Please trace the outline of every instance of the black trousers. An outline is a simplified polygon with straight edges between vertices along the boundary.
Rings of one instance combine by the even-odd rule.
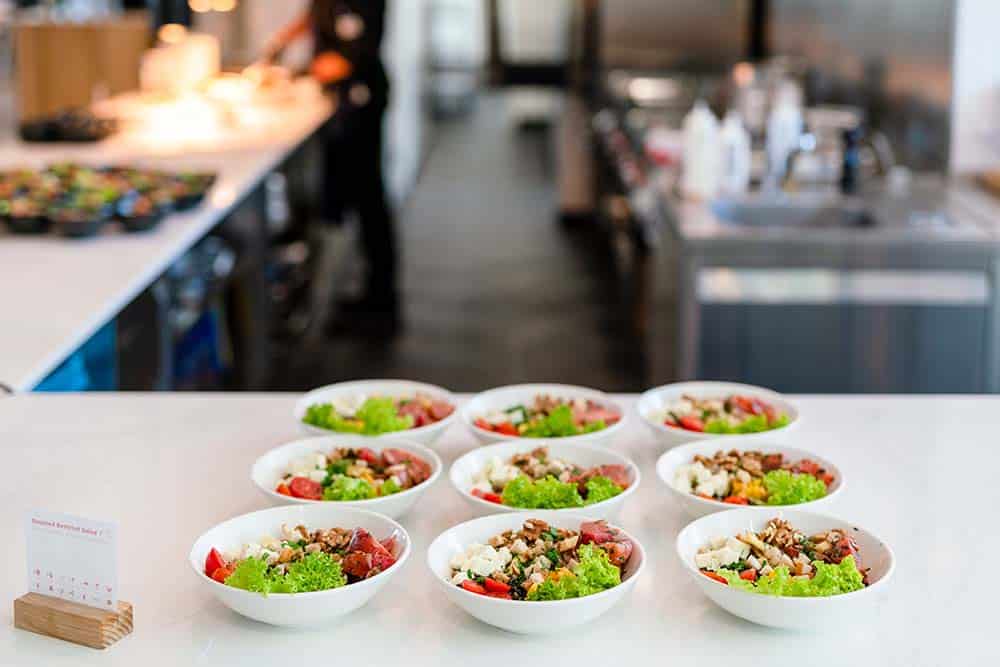
[[[360,238],[363,254],[368,266],[366,281],[366,298],[377,304],[389,305],[395,303],[397,292],[398,247],[393,217],[388,203],[382,171],[383,125],[385,105],[373,103],[359,108],[343,105],[331,121],[324,134],[325,173],[324,178],[323,213],[325,218],[340,225],[349,212],[356,211],[360,220]]]

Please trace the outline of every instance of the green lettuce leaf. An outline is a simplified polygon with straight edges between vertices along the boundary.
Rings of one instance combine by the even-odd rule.
[[[602,430],[607,427],[603,419],[588,423],[581,427],[577,426],[574,421],[572,409],[567,405],[560,405],[543,418],[529,421],[525,429],[520,436],[534,438],[563,437],[573,436]]]
[[[816,500],[825,496],[827,492],[826,484],[814,476],[806,473],[793,473],[787,470],[774,470],[765,474],[763,478],[764,485],[768,492],[767,505],[793,505]]]
[[[586,482],[587,493],[585,503],[587,505],[598,503],[614,497],[622,493],[623,489],[608,478],[599,475],[592,478]]]
[[[354,478],[344,475],[336,475],[331,478],[330,484],[323,489],[323,500],[332,501],[350,501],[365,500],[373,498],[377,495],[375,488],[364,479]]]
[[[531,589],[527,596],[527,600],[534,601],[561,600],[588,596],[621,584],[620,569],[611,563],[606,553],[598,547],[589,544],[581,547],[578,551],[579,563],[570,575],[563,576],[557,579],[548,578],[543,582]]]
[[[558,509],[584,506],[584,502],[575,484],[561,482],[554,477],[550,476],[538,481],[533,481],[528,477],[522,475],[508,483],[505,487],[502,494],[502,503],[513,507],[533,509]]]
[[[769,423],[765,415],[755,415],[747,418],[742,422],[736,425],[731,425],[727,420],[719,419],[708,421],[705,426],[705,432],[715,434],[743,434],[764,432],[781,428],[789,424],[789,419],[787,415],[780,415],[773,423]]]
[[[267,594],[270,590],[270,583],[268,575],[268,567],[264,559],[254,558],[248,558],[239,563],[239,564],[230,576],[226,578],[224,583],[229,586],[253,592]]]
[[[811,563],[817,572],[812,579],[792,577],[787,567],[777,567],[772,575],[759,578],[757,582],[750,582],[739,578],[739,573],[729,569],[720,569],[715,573],[724,578],[730,586],[744,591],[775,596],[796,597],[824,597],[848,593],[864,588],[863,577],[857,566],[853,556],[848,556],[836,565],[815,561]]]
[[[381,486],[379,490],[379,495],[384,497],[385,496],[396,494],[404,490],[392,477],[389,477]]]
[[[249,558],[241,562],[234,571],[225,581],[225,585],[262,594],[287,594],[309,592],[336,588],[346,585],[347,581],[341,569],[340,563],[336,561],[328,554],[320,552],[306,555],[301,559],[290,564],[285,574],[278,573],[270,568],[262,558]]]
[[[370,398],[365,401],[352,419],[345,419],[338,414],[331,404],[316,404],[308,407],[303,418],[304,423],[329,430],[367,435],[374,435],[405,430],[413,427],[413,417],[408,415],[399,416],[395,402],[390,398]]]

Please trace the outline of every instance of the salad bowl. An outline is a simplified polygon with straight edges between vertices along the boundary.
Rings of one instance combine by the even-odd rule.
[[[593,504],[550,511],[581,514],[600,519],[609,519],[617,516],[626,500],[637,490],[641,480],[639,468],[631,460],[609,448],[591,444],[570,444],[554,440],[536,444],[532,439],[521,439],[520,441],[506,442],[482,447],[472,450],[455,461],[449,471],[450,481],[458,493],[480,514],[499,512],[528,512],[537,511],[487,500],[472,493],[476,478],[481,475],[488,464],[497,459],[506,461],[516,454],[528,453],[543,443],[551,457],[563,460],[586,469],[604,465],[620,466],[625,469],[629,483],[628,487],[613,497]]]
[[[410,398],[420,395],[435,401],[441,401],[453,407],[451,413],[442,419],[426,425],[372,436],[359,436],[368,439],[404,439],[426,445],[435,442],[457,418],[457,403],[453,395],[447,390],[435,385],[405,380],[362,380],[333,384],[315,389],[305,394],[296,404],[293,411],[293,416],[302,431],[308,435],[345,435],[328,429],[305,423],[304,419],[310,406],[338,401],[355,401],[360,397],[373,397]]]
[[[432,450],[414,441],[403,439],[366,438],[361,436],[324,436],[297,440],[271,450],[259,458],[252,466],[251,478],[256,487],[275,505],[297,504],[302,505],[333,505],[341,507],[355,507],[377,512],[394,519],[405,515],[435,483],[441,474],[443,467],[440,457]],[[286,495],[275,491],[284,475],[294,461],[313,454],[328,452],[338,447],[353,448],[366,448],[380,455],[387,449],[399,449],[413,454],[429,464],[431,468],[430,476],[424,481],[398,493],[361,500],[314,500]]]
[[[232,518],[210,529],[197,539],[189,553],[189,563],[205,591],[210,593],[226,606],[243,616],[272,625],[293,627],[322,625],[350,613],[367,603],[399,572],[411,553],[412,545],[408,534],[398,523],[382,515],[360,509],[327,503],[308,505],[292,505],[263,510]],[[278,535],[283,525],[294,526],[301,524],[313,528],[343,527],[361,528],[380,538],[395,536],[395,564],[370,578],[335,589],[290,594],[272,593],[266,595],[237,588],[216,581],[206,575],[204,562],[213,548],[231,552],[266,535]]]
[[[757,624],[790,630],[821,630],[842,628],[846,625],[872,621],[886,600],[895,565],[894,554],[888,545],[871,533],[845,521],[811,512],[774,508],[748,508],[711,514],[696,520],[682,530],[676,540],[676,552],[685,571],[713,602],[730,613]],[[713,580],[700,571],[695,564],[695,557],[701,547],[718,538],[732,536],[747,531],[759,531],[774,517],[786,520],[805,534],[837,528],[850,535],[857,544],[861,567],[868,569],[868,586],[859,590],[826,597],[785,597],[744,591]]]
[[[622,430],[627,419],[627,413],[622,405],[603,392],[579,386],[547,383],[511,385],[488,390],[475,396],[461,408],[461,419],[481,443],[486,444],[498,442],[541,442],[580,443],[600,445],[609,445]],[[502,433],[477,426],[477,422],[491,415],[508,411],[513,407],[530,405],[538,396],[549,396],[568,401],[580,400],[589,401],[617,414],[619,419],[601,429],[578,434],[559,437],[526,437]]]
[[[672,448],[660,456],[656,464],[657,476],[672,497],[690,517],[697,518],[717,512],[731,510],[740,506],[726,503],[719,500],[704,498],[677,488],[674,483],[679,467],[692,462],[696,455],[711,457],[717,452],[743,448],[739,446],[744,440],[734,441],[727,438],[719,437],[714,439],[689,443]],[[827,488],[826,495],[818,499],[793,505],[780,505],[770,506],[775,510],[784,507],[798,509],[814,510],[825,507],[832,503],[842,491],[845,484],[842,472],[831,462],[806,450],[793,447],[767,439],[755,440],[744,449],[757,450],[766,454],[782,454],[787,460],[800,461],[805,459],[815,462],[833,476],[834,480]]]
[[[636,409],[642,422],[651,430],[661,444],[668,448],[689,442],[696,442],[720,437],[734,441],[767,436],[769,440],[778,440],[786,437],[802,423],[799,411],[789,400],[779,393],[765,388],[733,382],[694,381],[670,384],[648,390],[641,394],[636,404]],[[734,395],[744,396],[764,401],[774,407],[778,413],[787,417],[787,425],[758,433],[746,434],[726,434],[698,432],[664,423],[664,418],[671,406],[686,396],[703,399],[728,397]]]
[[[474,593],[450,582],[452,558],[463,554],[471,544],[486,544],[491,537],[508,530],[518,530],[530,519],[541,519],[556,528],[574,530],[589,519],[585,515],[553,511],[534,510],[529,512],[496,514],[476,519],[454,526],[437,537],[427,549],[427,564],[431,574],[449,600],[478,620],[510,632],[521,634],[556,634],[594,620],[623,600],[633,589],[645,566],[645,552],[640,543],[620,529],[614,529],[632,542],[633,550],[621,573],[621,583],[604,591],[583,597],[546,601],[532,601],[500,599]]]

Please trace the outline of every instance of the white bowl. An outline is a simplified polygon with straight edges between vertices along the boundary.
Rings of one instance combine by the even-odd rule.
[[[894,556],[889,547],[871,533],[838,519],[813,513],[786,509],[749,508],[711,514],[693,522],[682,530],[676,540],[677,553],[685,570],[711,600],[730,613],[755,623],[782,629],[821,630],[842,628],[847,625],[861,625],[872,621],[887,598],[888,588],[895,566]],[[778,597],[742,591],[712,580],[700,572],[693,562],[699,549],[715,538],[732,536],[748,530],[760,530],[773,517],[783,517],[795,527],[809,534],[836,528],[848,531],[858,543],[861,568],[870,568],[869,577],[870,585],[864,589],[841,595],[819,598]]]
[[[500,387],[478,394],[465,404],[461,410],[462,420],[482,443],[513,441],[518,442],[534,442],[545,444],[553,442],[599,444],[610,444],[616,435],[621,432],[627,419],[627,413],[623,406],[601,391],[577,386],[560,384],[522,384]],[[579,398],[587,399],[615,410],[621,415],[621,420],[602,430],[580,435],[555,438],[528,438],[506,435],[482,429],[475,425],[475,420],[493,412],[505,410],[519,404],[530,405],[538,395],[548,395],[567,400]]]
[[[367,603],[402,567],[408,558],[412,548],[409,536],[399,524],[388,518],[372,512],[331,503],[308,505],[293,505],[268,509],[239,516],[217,525],[197,539],[189,555],[189,562],[203,586],[224,604],[237,613],[268,624],[293,627],[322,625],[347,614]],[[213,547],[225,552],[236,551],[248,542],[255,542],[265,535],[279,535],[283,523],[292,526],[302,524],[310,529],[347,528],[363,528],[380,540],[395,534],[397,562],[393,566],[369,579],[335,589],[307,593],[262,595],[224,585],[205,575],[203,570],[206,557]]]
[[[798,409],[783,395],[768,389],[751,385],[730,382],[696,381],[671,384],[648,390],[640,396],[635,407],[642,421],[651,429],[661,444],[670,447],[689,442],[720,438],[734,441],[733,447],[737,439],[758,439],[764,437],[774,440],[785,438],[791,431],[799,426],[801,420]],[[772,404],[781,412],[788,416],[790,422],[787,426],[762,433],[725,435],[693,432],[677,427],[666,426],[658,417],[669,406],[686,394],[701,398],[723,397],[731,394],[739,394],[761,398]]]
[[[426,395],[432,399],[446,401],[456,408],[449,416],[439,422],[416,428],[374,436],[359,436],[369,439],[403,439],[417,442],[421,444],[432,444],[457,418],[457,403],[450,391],[434,385],[405,380],[361,380],[334,384],[314,389],[303,396],[296,404],[293,415],[303,432],[310,435],[344,435],[322,428],[306,424],[302,420],[308,408],[314,404],[325,403],[336,397],[363,394],[367,396],[410,397],[418,393]]]
[[[558,528],[577,530],[588,517],[559,511],[533,511],[529,512],[497,514],[476,519],[455,526],[438,536],[428,548],[427,561],[431,574],[450,600],[471,615],[483,622],[511,632],[525,634],[553,634],[584,624],[604,614],[631,592],[645,564],[645,553],[640,543],[629,535],[635,549],[623,572],[622,583],[614,588],[593,595],[575,599],[552,601],[518,601],[497,599],[472,593],[450,583],[450,560],[456,555],[464,552],[471,543],[485,543],[491,537],[505,531],[519,529],[527,519],[540,519]]]
[[[356,507],[378,512],[392,518],[398,518],[408,512],[414,505],[437,480],[441,473],[443,465],[438,455],[428,448],[413,441],[400,439],[389,440],[367,438],[355,436],[326,436],[298,440],[271,450],[256,461],[251,470],[251,477],[254,483],[274,505],[297,504],[311,505],[318,504],[333,504],[343,507]],[[411,452],[426,461],[432,468],[431,476],[424,482],[404,491],[389,496],[356,501],[333,501],[313,500],[291,497],[277,493],[275,489],[292,461],[305,455],[315,453],[326,454],[338,447],[366,447],[378,453],[387,448],[396,448]]]
[[[769,453],[781,453],[788,459],[794,461],[809,459],[819,464],[834,476],[834,483],[828,487],[826,497],[792,506],[783,506],[792,509],[801,509],[814,510],[827,505],[841,492],[844,486],[844,479],[840,470],[826,459],[806,450],[790,447],[766,439],[756,440],[744,446],[725,437],[717,437],[716,439],[690,443],[673,448],[661,455],[656,464],[657,475],[673,497],[690,516],[696,518],[712,513],[734,509],[739,506],[699,497],[691,493],[686,493],[674,487],[672,483],[678,466],[693,462],[694,455],[712,456],[719,451],[728,451],[732,449],[753,450]]]
[[[639,468],[632,461],[608,448],[596,445],[562,443],[556,440],[544,442],[552,457],[559,458],[586,468],[607,464],[623,465],[629,472],[631,483],[622,493],[610,499],[584,507],[552,510],[563,513],[585,514],[593,518],[604,519],[612,518],[618,515],[625,500],[637,490],[641,479]],[[477,448],[457,459],[451,467],[449,474],[452,485],[466,500],[481,513],[508,512],[529,512],[534,511],[489,502],[471,494],[472,480],[494,456],[506,461],[515,454],[529,452],[541,446],[531,440],[523,438],[515,442],[508,442]]]

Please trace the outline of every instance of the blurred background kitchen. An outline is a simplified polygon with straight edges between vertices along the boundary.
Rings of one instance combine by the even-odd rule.
[[[403,376],[466,391],[521,381],[558,381],[626,392],[685,378],[738,380],[791,392],[1000,392],[1000,58],[995,39],[1000,3],[980,0],[388,0],[381,51],[390,83],[381,164],[399,238],[398,298],[391,317],[351,307],[372,281],[357,214],[334,226],[324,221],[323,198],[342,182],[322,174],[331,118],[356,96],[330,97],[308,74],[313,50],[308,39],[292,45],[273,64],[261,61],[279,29],[303,15],[308,0],[0,1],[0,252],[0,383],[10,390],[302,390],[339,380]],[[351,19],[333,28],[342,40],[365,34]]]

